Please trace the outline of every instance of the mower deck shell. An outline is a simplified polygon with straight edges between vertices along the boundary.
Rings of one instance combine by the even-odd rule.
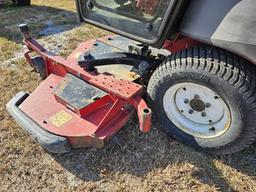
[[[105,141],[110,139],[116,133],[125,125],[135,110],[137,110],[141,131],[146,132],[150,131],[151,117],[151,111],[145,102],[141,97],[143,93],[143,86],[131,81],[135,79],[129,74],[130,70],[123,66],[113,74],[106,70],[109,68],[104,66],[99,66],[103,71],[98,70],[92,72],[88,71],[78,63],[78,58],[87,52],[92,53],[97,59],[97,54],[103,52],[126,51],[120,47],[113,45],[115,37],[109,36],[96,40],[91,40],[84,42],[66,59],[56,55],[48,51],[32,38],[29,37],[26,26],[23,32],[28,49],[24,55],[32,67],[34,65],[29,54],[35,52],[43,59],[47,78],[29,95],[20,98],[17,105],[15,98],[8,103],[7,107],[11,114],[19,124],[33,136],[40,145],[48,151],[54,153],[62,153],[69,152],[72,148],[91,147],[100,148],[104,146]],[[120,78],[120,71],[127,72],[127,78]],[[83,93],[90,90],[90,93],[85,94]]]
[[[99,127],[102,120],[114,104],[114,101],[107,95],[92,103],[86,106],[85,107],[85,111],[82,116],[71,110],[57,100],[53,92],[53,88],[60,84],[63,79],[63,77],[51,74],[46,80],[41,83],[33,93],[19,105],[19,109],[22,111],[41,127],[45,130],[56,135],[67,138],[72,147],[72,148],[87,147],[93,147],[100,148],[104,146],[104,141],[122,128],[131,115],[131,111],[125,110],[119,112],[117,116],[116,116],[106,124],[100,128]]]
[[[16,122],[34,138],[43,148],[52,153],[65,153],[70,151],[71,147],[67,139],[67,138],[55,135],[45,130],[41,127],[23,112],[19,107],[19,106],[29,95],[28,93],[24,92],[20,92],[8,102],[6,106],[9,113],[15,118]]]

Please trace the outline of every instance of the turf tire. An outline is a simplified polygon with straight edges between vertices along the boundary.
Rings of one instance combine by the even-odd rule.
[[[216,154],[231,154],[243,150],[255,142],[256,138],[256,85],[255,66],[244,59],[227,51],[215,47],[207,46],[202,46],[185,49],[177,53],[171,55],[156,69],[152,75],[147,89],[149,102],[158,120],[169,136],[173,136],[186,144],[209,153]],[[185,83],[187,82],[196,83],[207,87],[213,90],[220,95],[227,104],[231,112],[231,124],[229,130],[218,138],[199,140],[191,135],[186,133],[174,125],[170,120],[166,114],[163,105],[163,98],[166,91],[172,86],[178,83]],[[211,142],[214,144],[210,147],[205,147],[202,142]]]

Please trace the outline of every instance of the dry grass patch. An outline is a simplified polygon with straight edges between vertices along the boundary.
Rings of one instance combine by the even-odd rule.
[[[10,41],[0,36],[0,61],[4,61],[11,58],[15,56],[15,52],[19,51],[21,47],[21,45],[16,43],[12,41]]]

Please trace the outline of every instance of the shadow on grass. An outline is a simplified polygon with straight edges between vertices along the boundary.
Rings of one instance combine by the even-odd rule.
[[[36,38],[42,36],[46,36],[51,35],[65,31],[67,31],[73,28],[78,25],[77,16],[76,12],[55,8],[47,6],[38,6],[34,5],[23,7],[17,7],[9,5],[0,8],[0,36],[12,41],[19,43],[22,41],[22,37],[17,26],[21,23],[28,23],[32,36]]]
[[[138,126],[134,123],[130,123],[102,149],[86,149],[76,150],[70,153],[62,155],[54,155],[54,158],[66,169],[84,181],[96,181],[113,174],[130,174],[139,177],[147,176],[151,171],[159,169],[165,169],[169,166],[175,166],[171,168],[174,172],[170,176],[170,183],[177,181],[177,175],[179,180],[188,176],[192,177],[192,180],[196,180],[201,183],[216,187],[221,191],[235,191],[228,183],[223,174],[222,166],[216,166],[216,160],[224,164],[224,169],[230,167],[249,176],[255,176],[256,164],[255,147],[233,155],[219,157],[209,155],[196,151],[192,148],[185,146],[179,142],[172,139],[168,139],[166,135],[161,131],[158,125],[155,125],[153,130],[147,134],[140,133],[138,129],[134,128]],[[192,168],[184,171],[182,167],[186,164],[190,164]]]

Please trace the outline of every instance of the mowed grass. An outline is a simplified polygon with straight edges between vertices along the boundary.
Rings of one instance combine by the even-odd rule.
[[[199,152],[171,138],[167,137],[158,124],[154,124],[151,133],[144,134],[139,131],[136,118],[132,119],[121,132],[114,137],[103,149],[81,149],[68,154],[60,155],[52,155],[46,152],[27,135],[13,120],[5,109],[5,104],[18,92],[24,90],[32,92],[40,82],[38,77],[30,68],[22,56],[22,40],[16,25],[25,22],[29,24],[32,36],[36,37],[50,49],[64,56],[68,55],[79,43],[88,39],[102,36],[109,33],[89,25],[77,25],[74,2],[70,0],[61,0],[57,1],[51,0],[45,1],[33,0],[33,6],[19,8],[10,6],[0,9],[0,120],[0,191],[118,191],[208,191],[256,191],[256,147],[254,146],[247,150],[233,155],[216,157]],[[40,32],[49,26],[49,20],[53,26],[64,26],[64,32],[40,36]]]

